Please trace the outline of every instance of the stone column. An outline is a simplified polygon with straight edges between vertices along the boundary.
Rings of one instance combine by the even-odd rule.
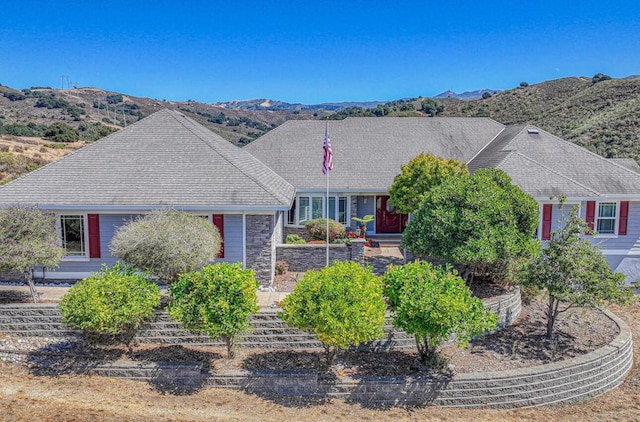
[[[364,266],[365,262],[364,250],[364,246],[367,240],[360,238],[355,239],[351,239],[351,260],[360,264]]]
[[[246,266],[254,271],[258,282],[263,286],[270,286],[273,280],[275,256],[273,252],[274,248],[273,242],[274,230],[274,215],[246,215]]]

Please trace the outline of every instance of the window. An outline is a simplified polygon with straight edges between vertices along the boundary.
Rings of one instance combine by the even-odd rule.
[[[596,225],[595,230],[600,234],[615,234],[616,221],[617,213],[617,203],[613,202],[599,202],[597,209]]]
[[[307,221],[311,219],[322,218],[325,216],[325,196],[299,196],[294,202],[288,216],[287,224],[292,225],[296,224],[303,225]],[[329,218],[333,219],[343,224],[347,224],[347,197],[343,196],[329,196]],[[297,215],[297,223],[295,219]]]
[[[66,256],[86,256],[85,228],[84,217],[83,215],[62,215],[60,219],[61,241],[62,245],[66,250]]]
[[[309,219],[310,211],[309,213],[310,208],[310,204],[309,197],[300,197],[299,199],[298,218],[298,224],[303,224]]]

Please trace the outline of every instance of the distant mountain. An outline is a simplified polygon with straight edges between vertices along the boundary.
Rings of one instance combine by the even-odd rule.
[[[255,110],[264,110],[281,111],[279,110],[294,111],[309,110],[314,111],[318,110],[331,111],[339,111],[347,108],[356,107],[370,109],[386,103],[381,101],[357,102],[349,102],[327,103],[316,104],[310,105],[298,103],[288,103],[276,100],[262,99],[252,99],[250,100],[233,100],[224,102],[214,103],[214,106],[230,109]]]
[[[450,98],[464,100],[471,100],[478,99],[482,98],[483,94],[488,93],[492,95],[501,91],[500,90],[486,89],[481,89],[483,90],[468,91],[458,94],[453,91],[449,90],[443,92],[432,98],[439,99],[445,99]]]

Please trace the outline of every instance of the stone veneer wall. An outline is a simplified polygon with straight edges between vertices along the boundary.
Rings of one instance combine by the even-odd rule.
[[[267,286],[272,283],[274,271],[273,247],[274,229],[274,215],[246,215],[246,267],[254,270],[256,278],[261,285]]]
[[[326,244],[301,244],[297,245],[289,244],[284,244],[280,245],[276,245],[276,261],[282,261],[288,263],[288,271],[303,272],[310,270],[316,270],[324,268],[326,264]],[[349,260],[357,262],[364,265],[364,239],[352,239],[351,245],[339,244],[329,244],[329,251],[330,263],[335,260],[344,261]]]

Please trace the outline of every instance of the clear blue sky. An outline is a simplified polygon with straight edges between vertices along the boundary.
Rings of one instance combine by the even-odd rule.
[[[214,102],[235,99],[265,98],[310,104],[324,102],[382,100],[435,95],[449,88],[457,92],[486,88],[502,89],[516,87],[522,80],[531,83],[567,76],[591,76],[599,71],[617,78],[640,73],[640,5],[635,1],[440,1],[342,1],[338,2],[240,1],[55,1],[5,0],[0,8],[0,83],[13,87],[62,86],[61,75],[68,75],[70,83],[160,99]]]

